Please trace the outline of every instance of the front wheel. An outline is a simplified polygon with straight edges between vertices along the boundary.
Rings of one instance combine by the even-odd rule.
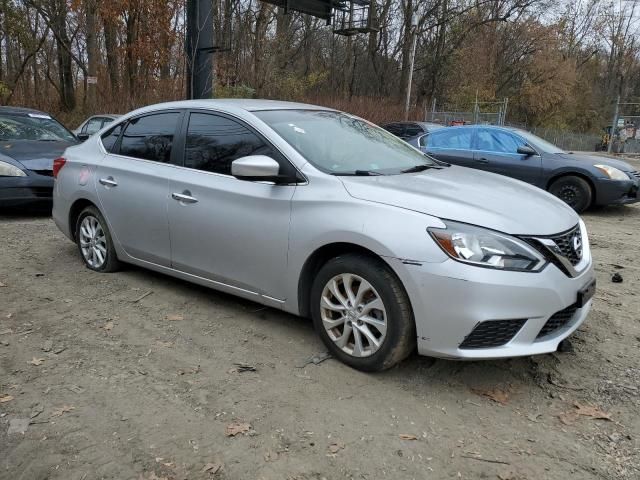
[[[351,367],[365,371],[379,371],[392,367],[408,356],[415,347],[416,340],[414,319],[408,297],[399,279],[382,261],[369,256],[358,254],[346,254],[329,260],[318,272],[311,290],[311,311],[314,325],[324,343],[334,356]]]
[[[570,206],[577,212],[580,213],[587,209],[591,205],[592,199],[592,192],[591,187],[587,181],[580,177],[572,175],[567,175],[557,179],[549,186],[549,192],[562,200]]]

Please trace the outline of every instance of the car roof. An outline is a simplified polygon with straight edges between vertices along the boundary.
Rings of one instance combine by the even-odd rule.
[[[0,114],[15,115],[26,115],[31,114],[50,115],[45,112],[39,111],[39,110],[22,107],[2,106],[0,109]]]
[[[158,109],[167,108],[222,108],[220,109],[230,108],[243,110],[251,112],[265,110],[291,110],[295,109],[314,110],[335,110],[331,108],[302,103],[275,100],[253,99],[229,99],[215,99],[187,100],[163,103],[150,106],[148,108]]]

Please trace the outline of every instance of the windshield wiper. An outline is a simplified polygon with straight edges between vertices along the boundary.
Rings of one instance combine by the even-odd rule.
[[[353,174],[353,175],[358,176],[378,176],[385,175],[381,173],[381,172],[369,170],[355,170]]]
[[[422,165],[416,165],[407,169],[401,171],[401,173],[414,173],[423,171],[429,169],[441,169],[442,167],[434,165],[420,164]]]

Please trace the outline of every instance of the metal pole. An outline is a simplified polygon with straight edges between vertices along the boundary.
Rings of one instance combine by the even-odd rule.
[[[508,97],[505,97],[504,100],[504,108],[502,114],[502,121],[501,125],[504,125],[506,121],[506,116],[508,104]]]
[[[612,149],[614,136],[617,126],[619,111],[620,95],[618,94],[614,110],[613,120],[607,148],[607,153],[612,153]]]
[[[413,74],[415,57],[417,42],[417,16],[415,13],[412,17],[412,44],[410,58],[409,72],[407,84],[405,104],[404,113],[404,121],[408,120],[408,116],[409,112]]]
[[[187,98],[194,99],[213,98],[213,64],[212,60],[213,44],[213,2],[209,0],[187,0],[187,37],[186,41],[187,57]]]

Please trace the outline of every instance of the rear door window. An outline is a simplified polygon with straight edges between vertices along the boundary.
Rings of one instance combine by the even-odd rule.
[[[469,128],[463,128],[449,127],[451,128],[437,130],[424,137],[428,147],[433,148],[454,149],[471,150],[473,135],[473,130]]]
[[[120,155],[163,163],[170,163],[171,153],[177,125],[182,113],[178,112],[166,112],[153,114],[135,118],[129,121],[122,135],[119,151]]]

